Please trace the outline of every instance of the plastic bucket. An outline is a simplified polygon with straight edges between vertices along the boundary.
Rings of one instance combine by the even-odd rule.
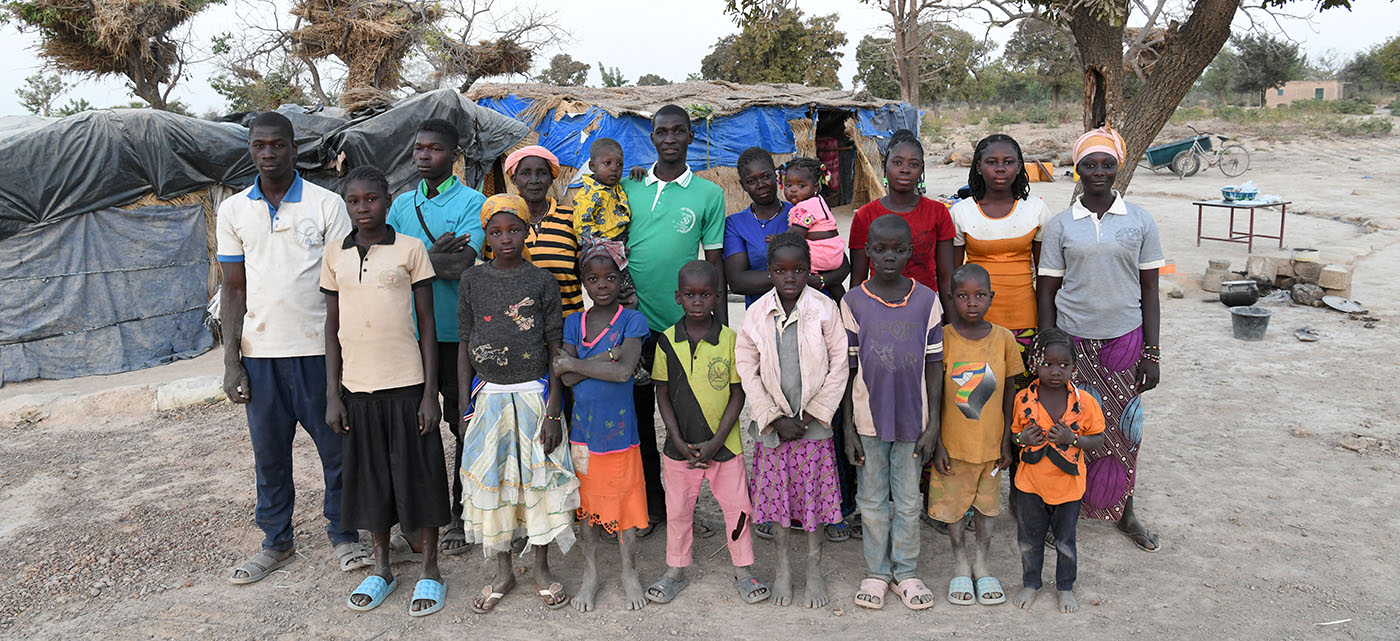
[[[1263,341],[1272,311],[1264,308],[1250,306],[1248,307],[1234,307],[1230,308],[1233,324],[1233,334],[1234,338],[1246,341]]]

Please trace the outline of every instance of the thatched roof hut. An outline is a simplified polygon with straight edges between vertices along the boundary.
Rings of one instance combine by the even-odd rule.
[[[662,105],[675,104],[688,109],[694,119],[696,138],[687,156],[693,170],[723,187],[730,212],[748,205],[734,169],[739,154],[747,147],[760,146],[771,152],[779,163],[796,155],[820,158],[834,174],[827,200],[834,205],[851,204],[858,206],[883,195],[879,157],[893,131],[905,128],[917,131],[918,111],[904,103],[873,98],[870,94],[788,84],[742,85],[717,80],[657,86],[609,88],[563,87],[535,84],[486,84],[473,87],[467,94],[472,101],[526,123],[533,131],[520,145],[541,144],[560,157],[568,180],[555,183],[559,197],[587,162],[589,145],[599,137],[610,137],[622,144],[627,167],[650,165],[656,157],[648,138],[650,115]]]

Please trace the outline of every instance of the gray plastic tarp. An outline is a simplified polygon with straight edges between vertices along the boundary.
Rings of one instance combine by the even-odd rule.
[[[203,324],[208,291],[209,261],[202,205],[177,206],[159,206],[128,210],[108,208],[30,229],[0,242],[0,352],[0,382],[42,378],[57,379],[134,370],[196,355],[211,348],[211,334]]]

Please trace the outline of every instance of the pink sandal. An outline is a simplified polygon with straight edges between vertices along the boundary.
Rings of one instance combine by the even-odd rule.
[[[906,607],[912,610],[921,610],[933,607],[934,603],[934,595],[919,578],[909,578],[897,583],[891,581],[888,585],[890,590],[899,597]],[[921,597],[923,602],[914,602]]]
[[[859,590],[854,600],[856,605],[867,608],[874,609],[882,609],[884,604],[883,600],[883,596],[885,589],[885,583],[882,579],[867,578],[861,581]]]

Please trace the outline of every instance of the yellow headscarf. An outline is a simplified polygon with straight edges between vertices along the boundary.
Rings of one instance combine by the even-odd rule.
[[[1077,139],[1073,147],[1073,160],[1076,165],[1084,157],[1090,154],[1100,152],[1107,153],[1115,157],[1119,164],[1123,163],[1126,157],[1125,143],[1122,137],[1110,127],[1106,125],[1105,126],[1086,132]]]
[[[499,213],[506,213],[514,215],[522,221],[528,223],[530,216],[528,204],[519,196],[510,194],[497,194],[488,198],[481,208],[481,222],[483,229],[492,217]]]

